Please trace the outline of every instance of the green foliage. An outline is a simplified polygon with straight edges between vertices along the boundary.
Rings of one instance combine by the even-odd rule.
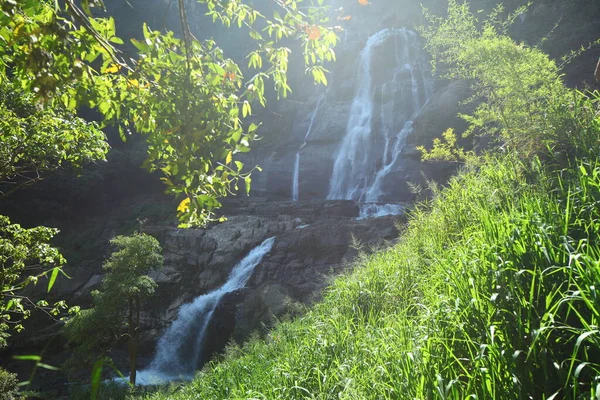
[[[439,161],[454,161],[475,163],[475,154],[471,151],[465,151],[464,149],[457,146],[457,137],[452,128],[448,128],[442,135],[443,141],[439,138],[435,138],[433,142],[433,146],[431,150],[427,151],[424,146],[417,146],[417,150],[421,152],[423,161],[430,161],[434,160]]]
[[[243,171],[242,163],[234,160],[236,154],[249,151],[250,143],[257,138],[257,125],[243,123],[255,104],[265,105],[265,82],[271,80],[278,96],[286,96],[290,90],[286,76],[290,50],[284,43],[294,39],[302,44],[305,56],[305,66],[316,82],[326,83],[324,63],[336,59],[332,48],[338,40],[332,28],[322,26],[327,20],[327,9],[321,0],[311,0],[307,7],[301,8],[302,0],[277,2],[278,11],[269,17],[241,1],[202,0],[213,19],[228,27],[233,24],[243,28],[258,45],[248,53],[249,78],[244,78],[241,67],[231,60],[224,58],[222,51],[213,40],[199,41],[190,33],[184,0],[179,3],[183,39],[178,38],[171,32],[158,32],[145,24],[140,38],[130,38],[138,53],[136,59],[124,58],[116,46],[125,42],[116,35],[113,18],[92,18],[90,5],[103,6],[100,0],[83,2],[81,9],[71,0],[59,3],[40,0],[27,2],[4,2],[0,16],[0,81],[11,78],[27,93],[34,93],[48,107],[64,106],[71,110],[84,105],[97,109],[102,115],[103,123],[118,125],[124,140],[132,129],[145,135],[150,146],[146,168],[161,171],[169,192],[190,200],[178,209],[182,226],[201,225],[212,219],[214,209],[220,206],[218,198],[237,190],[240,181],[250,190],[250,171]]]
[[[141,233],[137,233],[130,236],[118,236],[110,241],[117,249],[104,264],[106,274],[102,280],[101,289],[93,292],[94,308],[83,310],[66,324],[65,333],[69,342],[76,347],[69,364],[76,366],[83,365],[90,366],[104,357],[109,346],[121,338],[125,322],[123,317],[127,316],[128,332],[125,336],[130,346],[130,356],[132,363],[132,374],[135,369],[135,360],[137,356],[137,348],[139,324],[140,301],[154,293],[157,284],[147,274],[162,267],[163,259],[160,245],[156,239],[149,235]],[[134,377],[132,383],[136,383]]]
[[[17,190],[41,180],[46,175],[66,165],[79,168],[93,160],[103,160],[108,149],[105,136],[94,123],[87,122],[61,107],[38,109],[32,95],[23,94],[11,84],[5,82],[0,84],[0,156],[0,199]]]
[[[57,232],[55,228],[37,227],[28,229],[12,223],[7,217],[0,215],[0,333],[0,345],[5,345],[5,332],[7,325],[18,331],[23,328],[22,321],[30,316],[32,309],[40,309],[54,317],[67,307],[64,301],[59,301],[51,305],[43,300],[33,300],[21,293],[30,284],[36,285],[40,279],[47,278],[47,290],[50,291],[58,275],[62,273],[61,268],[65,261],[57,249],[47,244]]]
[[[18,382],[16,374],[9,373],[9,372],[1,368],[0,369],[0,400],[14,400],[18,395]]]
[[[560,71],[554,62],[539,49],[516,43],[505,34],[507,23],[499,21],[500,7],[487,20],[480,22],[469,10],[468,2],[459,4],[456,0],[450,0],[448,8],[448,15],[444,18],[427,15],[429,25],[420,29],[426,41],[426,48],[431,54],[434,68],[443,71],[443,76],[452,79],[465,79],[473,82],[474,95],[471,100],[482,100],[471,114],[461,116],[470,124],[464,136],[475,133],[484,134],[497,140],[501,146],[519,152],[525,157],[545,150],[548,143],[556,142],[558,133],[549,122],[547,112],[549,105],[562,103],[567,92],[562,83]],[[509,17],[509,22],[524,9],[519,9]]]
[[[47,175],[66,165],[78,168],[88,162],[104,158],[108,148],[104,135],[95,124],[89,123],[60,107],[41,109],[36,108],[33,96],[19,91],[10,83],[3,81],[0,86],[0,198],[4,198],[15,191],[39,181]],[[22,320],[29,317],[33,309],[41,310],[54,318],[67,307],[63,300],[50,304],[42,299],[32,299],[22,293],[29,284],[35,285],[41,278],[48,278],[47,289],[51,289],[62,270],[65,260],[56,248],[50,246],[49,242],[58,230],[41,226],[27,229],[10,222],[9,218],[0,215],[0,347],[6,346],[7,326],[19,331],[23,328]]]

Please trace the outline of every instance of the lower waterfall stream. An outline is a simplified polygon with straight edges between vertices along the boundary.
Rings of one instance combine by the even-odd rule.
[[[191,379],[198,368],[202,355],[206,332],[214,312],[223,296],[244,287],[252,274],[255,268],[272,248],[275,241],[275,236],[267,239],[248,253],[242,260],[237,263],[222,286],[206,294],[199,296],[191,302],[181,306],[177,317],[158,341],[156,353],[148,369],[139,371],[137,375],[139,384],[145,385],[158,384],[177,379]]]

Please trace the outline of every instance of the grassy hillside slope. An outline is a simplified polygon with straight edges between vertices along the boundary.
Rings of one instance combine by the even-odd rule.
[[[187,386],[148,397],[154,399],[319,399],[478,398],[482,399],[563,398],[595,398],[599,394],[600,342],[598,327],[600,268],[600,246],[598,242],[600,191],[600,159],[581,160],[570,168],[548,172],[539,162],[525,163],[510,158],[492,159],[480,170],[462,172],[434,201],[415,212],[401,242],[395,247],[360,260],[354,273],[336,280],[321,304],[297,321],[281,323],[265,340],[253,340],[242,349],[232,346],[223,360],[212,364]]]

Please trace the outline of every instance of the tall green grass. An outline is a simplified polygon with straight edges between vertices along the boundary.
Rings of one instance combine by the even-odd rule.
[[[415,210],[397,246],[359,259],[353,272],[335,279],[322,301],[301,318],[280,324],[264,339],[254,338],[241,348],[232,344],[222,358],[208,365],[193,382],[173,390],[147,396],[152,399],[596,399],[600,398],[600,295],[600,163],[598,142],[600,127],[596,102],[581,98],[587,110],[584,130],[578,128],[578,152],[567,157],[558,149],[542,162],[537,158],[524,161],[514,156],[490,157],[479,167],[466,168],[430,201]]]

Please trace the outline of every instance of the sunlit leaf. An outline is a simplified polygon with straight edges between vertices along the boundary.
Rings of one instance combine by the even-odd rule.
[[[94,400],[98,399],[98,395],[101,383],[102,370],[104,364],[104,360],[99,360],[94,363],[92,370],[91,379],[91,399]]]
[[[188,211],[190,207],[190,203],[191,201],[189,197],[188,197],[183,200],[180,203],[177,208],[177,211],[184,213]]]
[[[60,272],[60,268],[58,267],[53,268],[53,269],[48,282],[47,291],[50,292],[55,282],[59,272]]]
[[[121,68],[120,65],[116,64],[111,64],[102,71],[104,73],[114,73],[118,72]]]

